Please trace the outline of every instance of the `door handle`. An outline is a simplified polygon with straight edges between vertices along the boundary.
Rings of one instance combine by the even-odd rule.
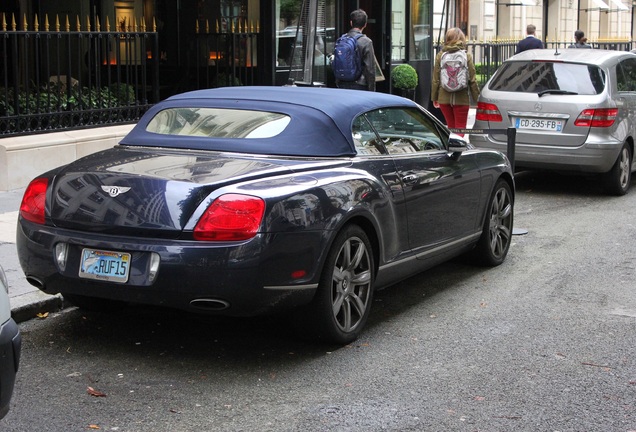
[[[416,182],[418,178],[418,176],[414,174],[410,174],[402,177],[402,181],[406,184],[412,184]]]

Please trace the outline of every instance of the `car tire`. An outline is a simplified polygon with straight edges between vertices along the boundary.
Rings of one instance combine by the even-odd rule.
[[[64,300],[79,308],[87,311],[100,312],[115,312],[125,308],[126,303],[122,301],[113,300],[66,293],[61,293]]]
[[[502,179],[496,183],[486,208],[486,213],[481,236],[472,252],[472,256],[478,264],[489,266],[497,266],[504,262],[508,252],[511,242],[513,228],[514,206],[514,201],[509,183]]]
[[[298,311],[297,318],[303,322],[303,331],[309,329],[314,337],[325,342],[340,344],[349,344],[358,338],[368,318],[373,299],[374,263],[372,246],[363,230],[355,225],[349,225],[338,234],[327,256],[315,297],[307,307]]]
[[[604,183],[605,189],[608,194],[619,196],[625,195],[629,189],[631,181],[632,155],[630,147],[626,144],[624,144],[615,163],[610,171],[604,175]]]

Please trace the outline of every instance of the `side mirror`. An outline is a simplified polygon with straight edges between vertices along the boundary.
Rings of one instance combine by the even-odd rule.
[[[468,149],[469,149],[469,144],[465,141],[459,137],[454,137],[452,135],[449,139],[448,144],[448,151],[454,154],[459,154],[463,152]]]

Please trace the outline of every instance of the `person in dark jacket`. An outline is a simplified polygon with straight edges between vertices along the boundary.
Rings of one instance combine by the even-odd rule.
[[[577,30],[574,34],[575,39],[575,43],[567,47],[570,48],[579,48],[592,49],[591,45],[587,44],[587,39],[585,36],[583,31],[579,30]]]
[[[345,81],[337,80],[336,84],[338,88],[366,90],[375,91],[376,87],[375,72],[375,57],[372,39],[364,35],[357,40],[357,47],[361,57],[362,65],[362,75],[355,81]],[[348,33],[349,37],[354,37],[358,34],[362,33],[366,26],[368,17],[365,11],[361,9],[357,9],[350,13],[350,20],[351,28]]]
[[[543,49],[543,45],[542,41],[535,36],[536,28],[534,25],[530,24],[527,27],[526,32],[527,36],[525,38],[518,42],[515,54],[528,50],[533,49]]]

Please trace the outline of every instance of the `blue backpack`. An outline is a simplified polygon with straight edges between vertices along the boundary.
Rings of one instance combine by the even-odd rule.
[[[357,48],[357,40],[364,34],[357,34],[353,37],[349,37],[346,33],[337,39],[334,50],[334,54],[331,66],[336,79],[340,81],[356,81],[362,73],[362,64],[361,57]]]

